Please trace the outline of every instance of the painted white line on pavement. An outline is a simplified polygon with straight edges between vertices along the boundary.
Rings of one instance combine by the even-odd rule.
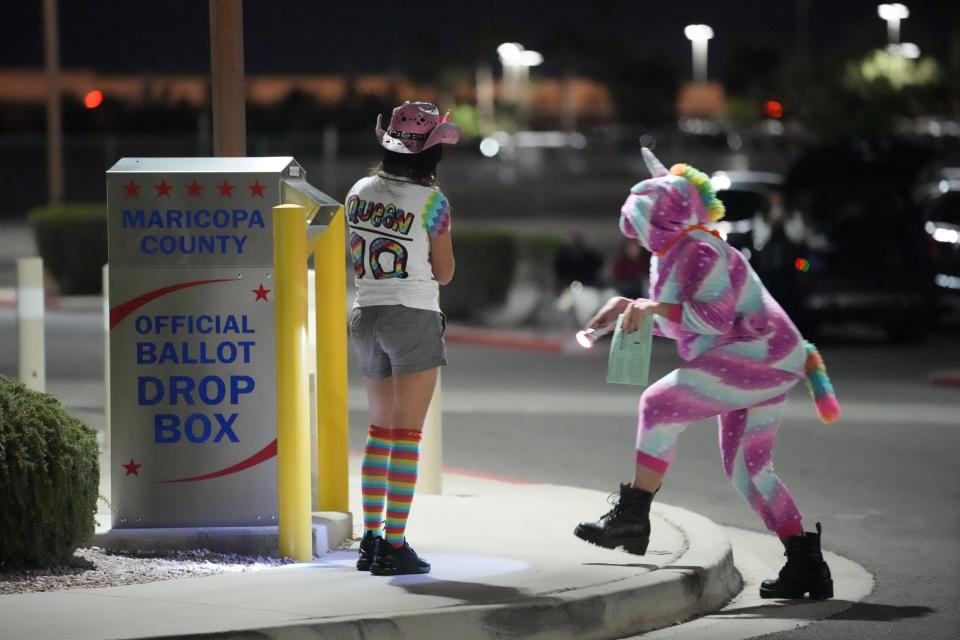
[[[636,416],[640,391],[583,393],[570,390],[561,392],[539,391],[520,391],[504,389],[460,390],[446,388],[444,392],[443,413],[476,413],[550,415]],[[841,400],[843,414],[838,425],[825,425],[824,428],[840,428],[844,422],[863,422],[875,424],[908,424],[912,427],[926,425],[960,425],[960,401],[953,405],[933,405],[921,403],[888,403]],[[814,405],[805,391],[797,391],[785,408],[785,417],[791,420],[817,420]],[[349,400],[351,409],[366,408],[366,392],[359,387],[350,388]]]

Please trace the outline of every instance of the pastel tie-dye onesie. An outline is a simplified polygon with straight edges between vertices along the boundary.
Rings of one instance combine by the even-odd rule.
[[[768,528],[782,539],[804,532],[800,514],[789,491],[773,471],[772,454],[788,391],[812,369],[807,356],[822,366],[819,356],[768,292],[743,255],[704,227],[711,219],[708,208],[719,209],[712,218],[722,216],[722,205],[716,200],[705,175],[685,165],[675,165],[669,174],[646,148],[643,155],[655,177],[634,186],[621,211],[620,228],[625,235],[636,239],[654,254],[650,277],[651,300],[672,304],[669,317],[656,317],[655,333],[675,340],[684,364],[644,390],[640,400],[636,455],[637,463],[663,474],[676,456],[678,435],[692,422],[719,415],[719,435],[724,471]],[[828,400],[830,411],[839,412],[834,401]]]

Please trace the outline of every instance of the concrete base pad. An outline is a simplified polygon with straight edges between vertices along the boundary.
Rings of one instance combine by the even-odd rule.
[[[95,533],[89,544],[116,552],[162,552],[183,550],[206,549],[216,552],[258,556],[276,557],[279,553],[278,526],[246,527],[141,528],[109,529]],[[319,557],[339,547],[352,536],[352,513],[316,512],[313,516],[313,556]]]

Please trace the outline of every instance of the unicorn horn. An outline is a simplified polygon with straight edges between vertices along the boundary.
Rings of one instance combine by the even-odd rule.
[[[641,149],[643,159],[646,166],[654,178],[668,175],[668,171],[664,166],[646,146]]]

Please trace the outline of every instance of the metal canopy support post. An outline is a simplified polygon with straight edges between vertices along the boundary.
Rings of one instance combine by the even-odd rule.
[[[246,155],[245,108],[245,90],[242,5],[241,0],[209,0],[210,22],[213,147],[213,155],[218,156],[236,156],[241,157]]]
[[[320,511],[349,512],[348,432],[348,405],[347,348],[345,315],[346,281],[345,236],[346,231],[344,211],[342,205],[333,216],[324,232],[313,241],[312,251],[315,265],[316,385],[318,506]]]
[[[281,555],[308,562],[312,557],[312,533],[310,467],[310,421],[307,359],[307,225],[305,208],[297,205],[278,205],[273,208],[275,271],[277,423],[279,520],[279,545]]]

